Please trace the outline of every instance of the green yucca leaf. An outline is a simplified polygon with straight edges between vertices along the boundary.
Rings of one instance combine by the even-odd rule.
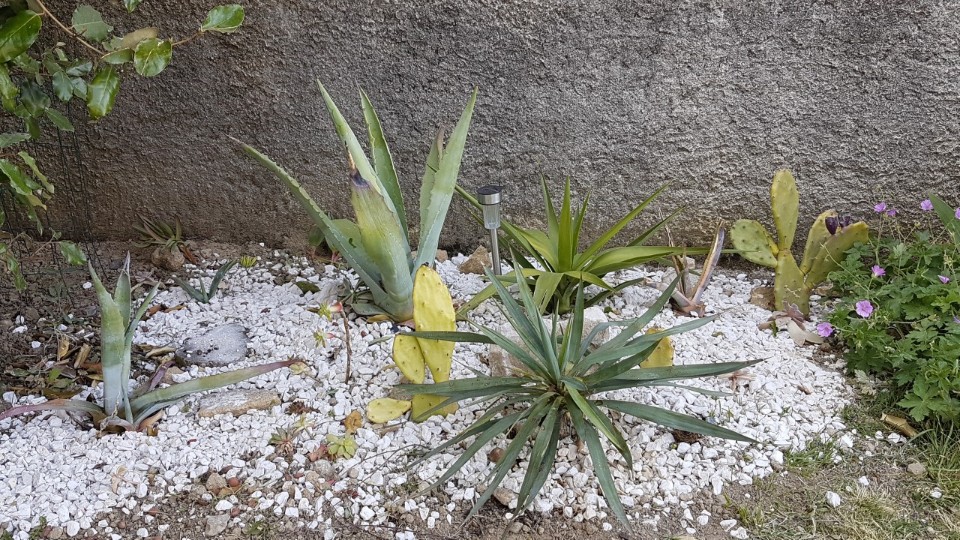
[[[613,424],[609,417],[604,414],[589,400],[583,397],[579,391],[568,387],[567,391],[568,395],[580,413],[601,433],[608,439],[626,460],[628,468],[632,468],[633,462],[632,456],[628,445],[622,434]]]
[[[552,472],[556,457],[561,425],[560,412],[562,405],[562,399],[553,399],[550,409],[539,427],[538,433],[533,436],[535,442],[531,448],[528,467],[518,495],[518,509],[525,509],[532,503],[535,496],[542,488],[546,480]]]
[[[615,516],[626,526],[630,526],[615,485],[610,469],[609,464],[597,431],[594,427],[586,422],[581,411],[578,407],[569,407],[568,410],[576,432],[581,440],[585,441],[590,455],[594,470],[603,494]]]
[[[403,237],[408,238],[407,220],[401,190],[391,154],[382,129],[379,118],[372,104],[364,91],[360,89],[361,104],[368,129],[371,153],[374,163],[375,172],[392,204],[403,232]]]
[[[697,364],[659,368],[635,368],[613,378],[597,382],[590,387],[596,393],[648,385],[659,384],[665,381],[669,381],[720,375],[746,368],[759,362],[760,360],[755,361],[733,362],[727,362],[707,364]]]
[[[614,400],[602,400],[597,402],[598,406],[614,410],[670,428],[699,433],[705,435],[723,438],[750,443],[756,443],[757,441],[733,431],[704,421],[695,417],[656,407],[637,403]]]

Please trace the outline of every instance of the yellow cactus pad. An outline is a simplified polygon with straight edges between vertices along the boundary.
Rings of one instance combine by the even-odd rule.
[[[669,367],[673,366],[673,362],[675,351],[672,341],[668,335],[660,340],[654,350],[647,359],[640,364],[640,368],[646,368]],[[653,334],[661,331],[661,329],[654,327],[647,331],[646,334]]]
[[[451,414],[457,411],[458,407],[457,403],[452,403],[432,413],[428,411],[444,402],[447,398],[443,396],[432,395],[428,394],[418,394],[413,397],[412,406],[411,419],[416,422],[422,422],[426,420],[431,416],[438,414],[444,416]]]
[[[406,378],[411,382],[417,384],[423,384],[425,377],[425,373],[424,360],[420,344],[418,339],[407,335],[399,334],[394,339],[392,355],[395,363]]]
[[[427,266],[421,266],[416,273],[413,291],[413,318],[417,331],[456,331],[455,312],[449,291],[437,272]],[[423,360],[431,372],[434,382],[444,382],[449,380],[453,352],[455,344],[451,342],[418,338]]]
[[[369,421],[373,423],[384,423],[398,418],[410,410],[412,405],[410,401],[398,400],[390,398],[379,398],[372,401],[368,404],[366,414]]]

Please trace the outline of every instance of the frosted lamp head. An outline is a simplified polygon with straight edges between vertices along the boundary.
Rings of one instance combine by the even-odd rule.
[[[487,185],[478,189],[478,199],[482,207],[484,227],[489,230],[493,230],[499,228],[500,224],[500,207],[502,186],[496,185]]]

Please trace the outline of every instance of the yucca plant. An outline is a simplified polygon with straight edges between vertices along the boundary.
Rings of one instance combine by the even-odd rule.
[[[350,160],[351,200],[357,221],[331,219],[292,176],[262,153],[246,144],[243,149],[281,179],[319,227],[326,242],[345,259],[370,292],[353,304],[354,311],[362,315],[384,315],[396,321],[409,321],[413,311],[412,295],[414,275],[419,266],[433,263],[439,237],[456,183],[477,93],[475,89],[445,147],[442,134],[437,135],[430,150],[422,181],[420,197],[420,242],[414,258],[409,241],[407,220],[397,174],[378,116],[365,93],[360,91],[361,105],[369,134],[369,144],[372,160],[368,159],[359,141],[324,87],[320,83],[320,90],[339,137],[347,147]]]
[[[625,524],[629,525],[611,474],[610,465],[601,442],[601,434],[622,454],[628,468],[633,467],[633,458],[625,437],[605,411],[614,411],[670,428],[751,443],[751,438],[691,416],[648,405],[593,396],[604,392],[637,387],[679,387],[713,396],[725,394],[680,385],[675,381],[731,373],[757,363],[753,361],[713,363],[665,367],[640,367],[663,338],[703,326],[714,318],[702,318],[651,334],[640,333],[665,306],[677,281],[639,318],[627,321],[602,323],[584,337],[584,284],[577,286],[571,319],[566,332],[561,332],[556,314],[550,326],[543,321],[529,286],[522,279],[519,288],[520,303],[491,275],[491,280],[501,300],[503,315],[519,336],[523,344],[515,343],[499,332],[471,323],[480,332],[412,332],[415,337],[448,341],[495,344],[522,362],[526,375],[514,377],[474,377],[426,385],[402,385],[400,389],[414,395],[427,394],[446,397],[436,409],[467,399],[482,404],[486,412],[462,433],[428,451],[414,466],[463,443],[465,451],[426,492],[443,484],[488,443],[500,435],[516,431],[486,483],[486,487],[470,514],[471,518],[489,498],[529,445],[527,470],[519,492],[518,507],[521,511],[531,504],[549,476],[554,464],[563,422],[571,422],[577,437],[586,443],[602,492],[614,514]],[[622,327],[620,334],[595,349],[590,346],[596,336],[614,326]]]
[[[233,260],[222,265],[214,275],[208,288],[204,288],[202,278],[198,278],[199,284],[198,288],[193,287],[187,281],[174,276],[172,278],[176,284],[182,288],[191,298],[200,303],[208,303],[216,294],[219,289],[219,285],[224,278],[237,263],[239,261]]]
[[[108,292],[92,267],[88,265],[101,307],[101,360],[103,383],[103,406],[91,402],[71,399],[58,399],[38,404],[12,408],[0,414],[0,420],[25,413],[49,410],[62,410],[88,414],[101,429],[122,430],[141,429],[149,418],[159,411],[193,393],[211,390],[237,383],[273,370],[290,366],[300,360],[281,361],[204,377],[158,389],[154,388],[158,381],[152,381],[132,395],[129,391],[132,340],[137,326],[153,299],[158,288],[153,288],[134,312],[132,305],[128,255],[121,272],[113,296]]]
[[[582,282],[602,287],[604,291],[585,300],[588,307],[629,286],[642,282],[642,278],[612,286],[603,279],[607,274],[636,266],[651,261],[683,254],[684,249],[670,246],[647,246],[643,244],[665,225],[677,212],[662,219],[621,247],[608,247],[611,241],[662,193],[666,186],[660,188],[632,210],[581,252],[581,232],[589,201],[589,194],[577,211],[571,208],[570,180],[566,181],[560,211],[556,211],[545,179],[541,178],[546,213],[547,231],[524,228],[503,220],[501,230],[510,249],[519,255],[514,258],[525,278],[532,283],[535,302],[541,312],[566,313],[570,311],[575,293]],[[484,289],[461,307],[458,314],[462,318],[486,299],[494,296],[496,288],[492,285]],[[457,192],[479,210],[480,205],[477,199],[458,186]],[[506,281],[515,281],[515,272],[499,278]],[[687,253],[698,251],[687,249]]]

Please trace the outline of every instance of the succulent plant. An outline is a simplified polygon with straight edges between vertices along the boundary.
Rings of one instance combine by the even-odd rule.
[[[827,210],[817,217],[810,229],[801,261],[799,266],[791,251],[796,232],[799,212],[799,195],[794,177],[788,169],[775,172],[771,189],[771,208],[777,235],[776,240],[758,221],[742,219],[735,222],[730,231],[731,240],[741,256],[754,263],[775,269],[774,299],[776,309],[785,309],[793,304],[806,316],[809,312],[809,298],[813,289],[825,280],[830,272],[838,268],[847,250],[857,243],[868,241],[868,225],[862,221],[851,223],[850,217],[842,217],[834,210]]]

